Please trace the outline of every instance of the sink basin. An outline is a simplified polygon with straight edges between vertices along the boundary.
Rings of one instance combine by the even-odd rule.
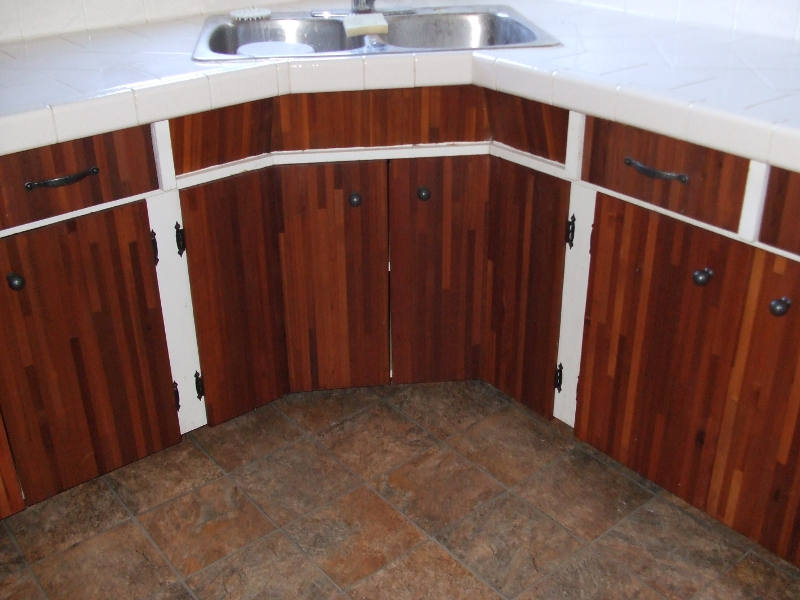
[[[343,11],[316,11],[309,13],[273,13],[271,17],[253,20],[237,20],[229,16],[212,16],[206,20],[192,56],[197,61],[249,60],[256,58],[291,57],[311,54],[329,56],[380,53],[514,47],[548,46],[559,44],[557,40],[508,7],[492,6],[465,6],[382,11],[388,24],[388,33],[363,35],[351,37],[346,36],[343,20],[348,13]]]

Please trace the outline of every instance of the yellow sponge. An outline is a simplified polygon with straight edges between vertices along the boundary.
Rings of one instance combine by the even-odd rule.
[[[388,24],[382,13],[362,13],[360,14],[353,14],[345,16],[343,20],[346,36],[351,37],[368,34],[383,34],[388,33]]]

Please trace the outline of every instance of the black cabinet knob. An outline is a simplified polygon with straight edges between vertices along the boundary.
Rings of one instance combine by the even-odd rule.
[[[429,189],[425,187],[419,187],[417,190],[417,197],[422,201],[426,201],[430,199],[431,195],[431,193]]]
[[[791,300],[785,296],[781,298],[772,300],[769,305],[769,310],[772,315],[779,317],[785,315],[788,311],[791,305]]]
[[[708,284],[712,278],[714,274],[713,270],[708,267],[703,269],[697,270],[693,273],[693,280],[696,285],[700,286],[704,286]]]
[[[12,272],[7,275],[7,282],[10,288],[15,291],[19,291],[23,289],[26,283],[24,278],[20,275]]]
[[[354,192],[349,195],[348,201],[351,207],[359,207],[362,203],[362,198],[360,194],[356,192]]]

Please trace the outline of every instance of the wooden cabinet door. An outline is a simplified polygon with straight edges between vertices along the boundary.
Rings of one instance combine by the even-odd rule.
[[[746,305],[731,375],[726,389],[727,398],[721,418],[721,432],[713,468],[707,506],[709,513],[796,564],[800,563],[800,387],[800,264],[758,249],[755,255],[747,289]],[[782,317],[770,313],[770,302],[787,297],[793,304]]]
[[[604,195],[599,195],[595,214],[588,299],[578,395],[576,435],[697,506],[704,508],[720,434],[728,384],[731,377],[745,295],[744,287],[753,257],[752,247]],[[708,267],[714,272],[706,285],[696,285],[693,274]]]
[[[280,260],[278,237],[281,222],[280,199],[272,194],[271,170],[262,170],[206,184],[181,191],[181,206],[184,224],[192,297],[209,424],[214,425],[249,411],[288,392]]]
[[[390,292],[393,381],[399,383],[430,381],[475,379],[480,377],[483,300],[487,246],[487,220],[489,169],[489,156],[393,160],[390,165],[390,216],[389,220],[391,261]]]
[[[279,241],[284,300],[289,381],[290,391],[374,385],[389,383],[388,294],[387,166],[385,161],[283,166],[275,168],[275,198],[280,198],[282,213]]]
[[[4,422],[0,414],[0,518],[4,518],[23,509],[25,505],[12,453],[9,445]]]
[[[486,275],[485,314],[481,371],[483,378],[547,418],[552,418],[554,369],[557,363],[565,250],[565,232],[569,206],[570,183],[494,157],[491,162],[491,180],[488,211],[488,249]]]
[[[3,359],[0,363],[0,404],[17,470],[29,504],[178,442],[180,437],[145,202],[140,202],[93,214],[0,240],[0,267],[4,276],[14,273],[24,278],[24,286],[16,291],[4,282],[0,292],[1,331],[4,344]]]

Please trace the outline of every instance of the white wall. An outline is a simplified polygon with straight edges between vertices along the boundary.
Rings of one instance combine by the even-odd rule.
[[[242,6],[261,5],[285,9],[295,3],[291,0],[0,0],[0,42],[17,41],[62,33],[97,29],[106,27],[166,20],[184,16],[222,12]],[[715,25],[743,33],[756,33],[800,40],[800,0],[556,0],[570,3],[597,6],[681,22]],[[416,0],[377,0],[378,7],[408,4],[425,5],[449,4],[448,0],[431,0],[423,2]],[[312,3],[302,1],[303,6],[326,7],[345,6],[350,0],[318,0]],[[482,0],[463,0],[459,3],[481,4]],[[550,0],[519,0],[532,4]],[[490,0],[491,3],[503,3],[503,0]]]

